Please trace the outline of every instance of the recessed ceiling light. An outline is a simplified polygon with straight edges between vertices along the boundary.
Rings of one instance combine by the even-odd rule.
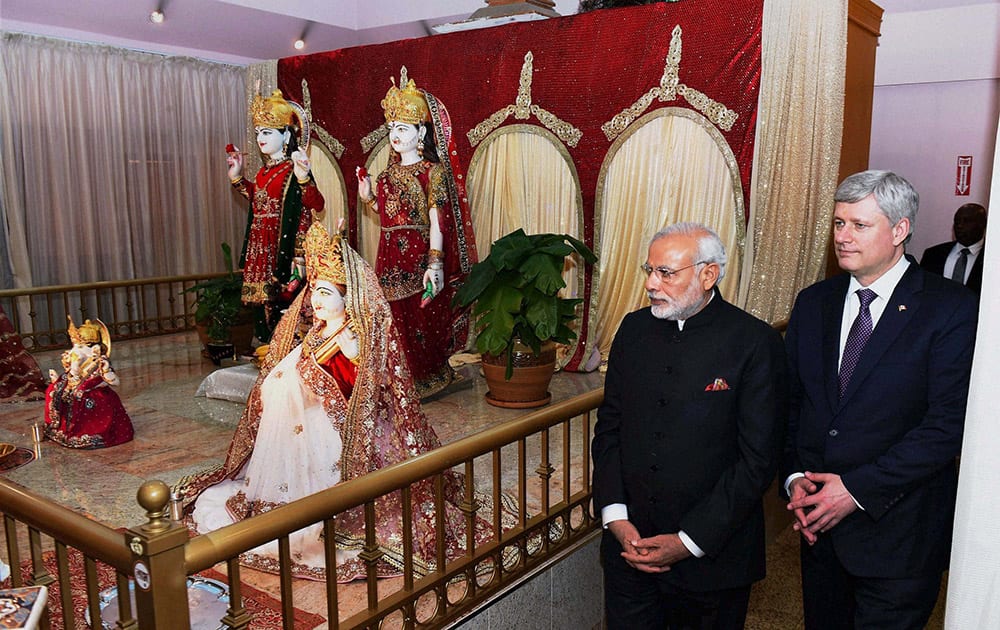
[[[300,38],[295,41],[293,45],[296,50],[300,50],[304,49],[305,45],[305,41]]]
[[[149,22],[156,24],[162,24],[165,18],[164,14],[161,10],[157,9],[150,13],[149,18]]]

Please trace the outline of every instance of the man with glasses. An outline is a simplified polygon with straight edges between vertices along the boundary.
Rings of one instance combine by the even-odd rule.
[[[723,244],[712,230],[700,224],[679,223],[660,231],[650,241],[647,257],[641,268],[651,306],[626,315],[615,337],[609,358],[604,401],[599,410],[592,447],[594,504],[606,528],[601,546],[608,628],[676,628],[727,629],[744,627],[751,583],[764,577],[764,521],[761,497],[775,477],[786,409],[785,356],[780,336],[770,326],[725,301],[716,286],[724,274],[727,258]]]

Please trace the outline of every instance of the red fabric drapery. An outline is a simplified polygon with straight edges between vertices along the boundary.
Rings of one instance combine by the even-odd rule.
[[[749,208],[749,193],[761,68],[762,0],[736,3],[721,1],[683,1],[592,12],[580,15],[280,59],[277,80],[286,97],[302,101],[302,80],[309,82],[313,119],[347,147],[338,164],[347,182],[354,182],[353,168],[366,162],[359,140],[384,122],[379,102],[403,65],[419,87],[433,94],[448,107],[454,126],[460,171],[465,173],[474,152],[466,133],[501,108],[514,103],[525,53],[533,52],[532,101],[584,132],[576,147],[566,147],[576,165],[583,196],[584,213],[583,240],[594,246],[594,200],[600,170],[611,143],[600,127],[660,83],[674,27],[682,27],[683,46],[678,80],[739,114],[730,130],[719,129],[739,163],[745,208]],[[653,100],[646,112],[665,106],[694,108],[680,96],[672,101]],[[586,275],[584,297],[588,306],[593,298],[590,274]],[[349,208],[356,208],[356,187],[348,185]],[[586,307],[580,336],[585,339],[590,323]],[[581,348],[566,368],[578,368],[583,357]],[[504,124],[539,123],[535,118],[525,121],[509,117]],[[356,223],[349,226],[352,243],[356,238]]]

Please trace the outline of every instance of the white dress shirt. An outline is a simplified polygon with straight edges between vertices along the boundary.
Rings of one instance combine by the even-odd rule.
[[[942,275],[947,278],[952,278],[952,273],[959,258],[961,250],[967,247],[956,241],[953,247],[947,257],[943,268]],[[980,239],[978,242],[968,246],[969,253],[965,270],[965,275],[963,279],[963,284],[966,284],[974,264],[981,253],[983,249],[985,239]]]

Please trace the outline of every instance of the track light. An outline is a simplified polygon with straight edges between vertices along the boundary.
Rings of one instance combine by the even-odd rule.
[[[149,17],[149,21],[154,24],[162,24],[165,18],[164,14],[161,9],[156,9],[150,13]]]
[[[295,41],[293,45],[296,50],[303,50],[305,46],[305,42],[304,39],[300,38]]]

